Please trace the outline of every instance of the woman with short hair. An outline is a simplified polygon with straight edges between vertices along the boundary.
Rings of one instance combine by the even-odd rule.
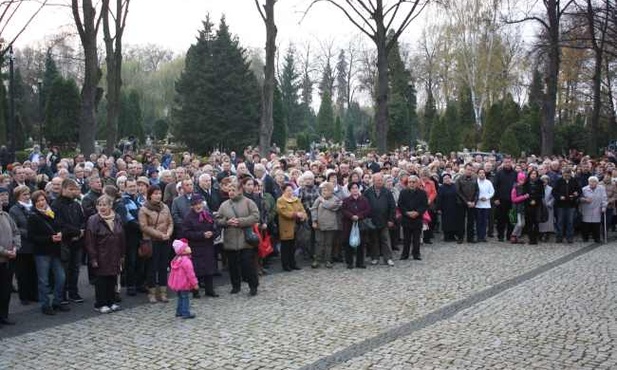
[[[28,235],[28,218],[31,214],[33,210],[30,188],[24,184],[16,187],[13,191],[14,198],[17,202],[10,208],[9,213],[19,230],[21,239],[21,248],[18,250],[15,262],[16,266],[16,275],[18,286],[18,292],[20,300],[23,305],[38,301],[37,297],[38,293],[36,267],[34,255],[34,247]]]

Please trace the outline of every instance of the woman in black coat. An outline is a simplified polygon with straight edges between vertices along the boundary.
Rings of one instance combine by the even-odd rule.
[[[449,242],[456,240],[460,243],[463,241],[464,227],[463,209],[454,184],[453,184],[450,174],[443,174],[443,184],[438,188],[437,207],[438,211],[441,212],[441,218],[442,230],[444,233],[444,241]]]
[[[219,233],[212,215],[204,208],[204,198],[200,195],[194,195],[191,199],[191,210],[186,216],[183,222],[182,236],[188,240],[192,251],[192,257],[195,273],[199,280],[203,282],[205,289],[205,296],[218,297],[214,290],[213,277],[217,270],[217,264],[216,251],[214,245],[214,241]],[[198,293],[193,292],[198,297]]]
[[[18,285],[18,292],[20,300],[23,305],[38,301],[38,296],[37,277],[33,245],[28,236],[28,218],[32,211],[33,205],[30,196],[30,189],[24,185],[16,187],[13,191],[13,195],[17,202],[10,208],[9,213],[20,231],[21,241],[21,248],[18,250],[16,260],[16,274]]]
[[[54,213],[49,206],[47,201],[47,197],[44,191],[39,190],[34,192],[32,196],[32,201],[34,205],[34,209],[28,220],[28,234],[34,248],[35,260],[37,271],[39,301],[43,314],[50,315],[54,315],[56,311],[69,311],[69,307],[60,305],[60,303],[63,299],[63,295],[65,280],[65,274],[61,262],[61,250],[62,234]],[[49,285],[49,275],[52,271],[54,278],[54,299],[50,303],[49,296],[51,288]]]
[[[526,223],[529,227],[529,244],[537,244],[539,233],[539,223],[541,222],[542,214],[542,208],[544,197],[544,186],[537,170],[534,169],[529,172],[525,186],[525,193],[529,194],[529,197],[526,201]]]

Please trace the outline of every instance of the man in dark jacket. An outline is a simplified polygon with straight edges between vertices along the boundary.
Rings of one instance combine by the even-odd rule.
[[[392,259],[392,251],[390,241],[390,228],[394,227],[396,205],[392,192],[384,187],[384,180],[382,174],[378,173],[373,175],[373,186],[366,191],[364,195],[368,200],[371,207],[371,219],[375,227],[371,232],[371,240],[369,253],[372,258],[371,265],[378,265],[380,254],[389,266],[394,266]]]
[[[562,177],[558,179],[552,192],[555,201],[554,205],[556,213],[556,242],[563,242],[564,233],[568,243],[573,243],[573,229],[574,217],[579,198],[582,192],[581,188],[578,182],[572,178],[570,169],[566,168],[562,171]]]
[[[84,245],[84,237],[86,224],[86,220],[81,206],[76,200],[81,193],[81,189],[75,181],[71,179],[66,179],[62,181],[61,196],[54,200],[51,206],[62,232],[62,248],[66,251],[65,256],[66,260],[63,261],[66,277],[66,282],[64,294],[64,299],[60,304],[68,304],[68,299],[76,303],[82,303],[83,299],[78,292],[78,280]]]
[[[458,197],[463,207],[464,213],[464,217],[466,217],[467,243],[474,243],[474,235],[475,215],[476,211],[475,207],[479,194],[479,187],[476,178],[473,173],[474,168],[470,162],[465,165],[464,175],[459,177],[456,182],[456,188]],[[459,235],[459,240],[462,240],[463,235]]]
[[[205,200],[209,210],[212,212],[218,211],[221,201],[220,202],[219,192],[215,189],[213,189],[212,182],[212,176],[204,173],[199,176],[198,181],[198,185],[196,189],[195,188],[195,193],[199,193]]]
[[[511,192],[516,180],[517,175],[512,166],[512,162],[511,158],[505,158],[504,160],[502,169],[498,171],[495,177],[494,184],[495,193],[494,198],[494,203],[497,207],[495,218],[497,222],[498,241],[504,241],[504,232],[507,241],[510,239],[513,230],[513,226],[510,222],[508,214],[512,206],[511,197]]]
[[[403,241],[403,251],[401,256],[401,260],[409,259],[410,247],[413,243],[413,248],[411,252],[414,260],[421,260],[420,249],[420,241],[422,230],[422,220],[424,212],[428,209],[428,199],[426,194],[420,187],[420,180],[417,176],[413,175],[408,178],[408,188],[402,190],[399,197],[399,208],[402,214],[402,222],[404,238]]]
[[[98,175],[91,175],[88,180],[90,190],[86,194],[83,199],[81,203],[84,215],[86,220],[91,216],[97,213],[96,206],[97,200],[102,194],[102,181]]]

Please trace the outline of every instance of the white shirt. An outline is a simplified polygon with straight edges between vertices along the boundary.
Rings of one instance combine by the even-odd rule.
[[[494,195],[494,189],[491,181],[486,179],[482,180],[478,178],[477,181],[479,188],[479,193],[478,200],[476,204],[475,208],[484,209],[491,209],[490,200]],[[479,199],[485,198],[488,200],[483,201]]]

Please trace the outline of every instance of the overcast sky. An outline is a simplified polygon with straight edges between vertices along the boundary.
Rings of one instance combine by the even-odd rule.
[[[124,38],[125,44],[157,44],[183,54],[194,41],[198,30],[202,28],[202,22],[208,12],[217,23],[224,13],[232,32],[238,36],[242,44],[247,47],[263,47],[265,42],[265,28],[253,0],[132,0]],[[279,30],[277,43],[285,49],[291,40],[298,44],[309,42],[316,45],[320,42],[334,41],[342,44],[353,38],[363,37],[364,41],[368,40],[348,22],[342,13],[326,3],[317,4],[300,23],[305,10],[311,0],[278,0],[275,9],[275,19]],[[44,42],[45,38],[63,30],[75,32],[70,8],[59,6],[45,8],[16,42],[16,46]],[[3,33],[6,39],[10,39],[32,13],[37,5],[28,3],[20,8],[20,19],[14,19]],[[411,42],[417,39],[423,27],[426,13],[421,18],[415,21],[401,40]],[[68,4],[69,0],[50,0],[58,3],[63,1]]]

